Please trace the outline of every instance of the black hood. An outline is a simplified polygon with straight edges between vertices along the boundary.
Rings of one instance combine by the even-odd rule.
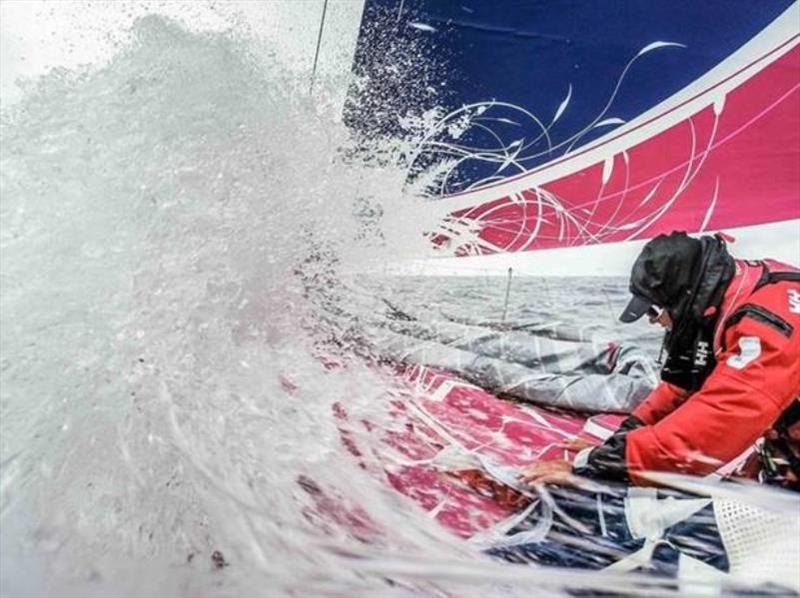
[[[646,244],[633,266],[630,279],[629,289],[633,296],[620,318],[624,323],[632,322],[643,316],[651,305],[669,309],[671,313],[682,301],[688,290],[692,288],[697,277],[703,249],[703,241],[689,237],[685,232],[674,232],[669,235],[659,235]]]
[[[690,284],[680,287],[679,293],[666,306],[672,319],[672,328],[665,336],[664,347],[668,353],[661,374],[662,379],[686,390],[695,391],[701,386],[716,364],[713,348],[714,331],[719,317],[720,307],[727,289],[735,273],[735,262],[728,252],[725,243],[721,238],[705,236],[700,239],[700,251],[693,264],[685,269],[692,271]]]
[[[709,326],[715,323],[724,294],[735,272],[735,264],[727,249],[725,242],[721,238],[706,236],[699,239],[700,251],[694,263],[686,269],[691,271],[690,283],[680,287],[677,295],[664,305],[669,312],[673,322],[671,336],[675,339],[685,335],[686,329],[698,326]]]

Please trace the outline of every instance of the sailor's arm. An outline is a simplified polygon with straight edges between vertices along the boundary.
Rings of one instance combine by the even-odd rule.
[[[607,442],[600,446],[582,450],[576,459],[574,469],[578,472],[583,469],[582,474],[624,481],[628,479],[624,462],[621,458],[625,453],[624,443],[626,434],[632,430],[645,425],[653,425],[678,408],[688,398],[689,393],[683,389],[666,382],[661,382],[621,425],[617,431]],[[592,469],[586,469],[589,453],[593,453]]]
[[[688,398],[689,393],[683,389],[666,382],[661,382],[647,397],[641,404],[636,407],[632,413],[633,416],[646,425],[653,425],[678,408]]]
[[[647,483],[635,474],[640,471],[664,471],[703,475],[711,472],[742,453],[769,428],[800,390],[800,334],[796,331],[781,331],[759,320],[745,317],[730,330],[727,336],[729,350],[718,356],[718,364],[701,389],[676,409],[650,426],[635,415],[627,419],[624,426],[600,447],[579,453],[572,470],[579,475],[636,483]]]

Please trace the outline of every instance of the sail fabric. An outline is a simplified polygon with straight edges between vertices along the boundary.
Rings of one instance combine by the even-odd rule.
[[[366,81],[351,98],[346,120],[358,132],[398,134],[398,122],[421,122],[427,132],[408,155],[409,185],[424,179],[424,193],[439,200],[419,207],[440,224],[425,232],[434,248],[444,255],[483,255],[644,239],[676,229],[697,232],[800,219],[800,4],[788,0],[765,3],[715,1],[680,5],[668,1],[606,3],[560,1],[543,3],[435,2],[431,0],[367,0],[353,70]]]
[[[435,368],[448,371],[467,381],[495,394],[550,407],[589,413],[629,413],[648,396],[657,382],[657,373],[651,359],[636,345],[623,343],[565,340],[527,330],[495,330],[485,327],[438,321],[433,325],[422,322],[389,321],[379,328],[374,328],[367,333],[370,342],[384,358],[401,363]]]

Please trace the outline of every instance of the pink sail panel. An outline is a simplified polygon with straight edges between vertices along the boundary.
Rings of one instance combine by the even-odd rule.
[[[710,101],[699,111],[643,140],[636,140],[637,130],[651,123],[646,122],[534,170],[540,175],[566,161],[574,162],[583,153],[592,152],[594,162],[575,169],[570,173],[503,196],[504,184],[497,185],[498,198],[452,212],[431,241],[460,255],[489,254],[644,239],[677,229],[693,232],[731,228],[800,218],[800,47],[796,46],[726,94],[713,92],[724,80],[701,91]],[[596,162],[596,149],[623,141],[626,136],[632,140],[631,145]],[[667,119],[679,106],[668,106],[655,119]]]
[[[352,421],[341,403],[335,407],[335,412],[343,443],[364,469],[389,482],[393,488],[411,499],[449,530],[463,537],[469,537],[494,525],[513,514],[518,506],[489,491],[490,480],[470,463],[470,455],[489,459],[497,465],[519,467],[535,462],[574,457],[560,445],[567,439],[577,436],[598,439],[585,431],[585,418],[576,414],[559,413],[531,405],[502,400],[448,372],[422,366],[413,366],[399,369],[400,385],[393,381],[390,417],[397,425],[379,426],[370,421]],[[599,425],[613,430],[621,420],[620,416],[608,416]],[[341,513],[318,513],[317,515],[341,521]],[[365,431],[370,440],[368,445],[364,444]]]

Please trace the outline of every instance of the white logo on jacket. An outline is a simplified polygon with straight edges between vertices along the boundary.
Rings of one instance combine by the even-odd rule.
[[[694,365],[699,366],[706,366],[708,362],[708,358],[710,351],[709,343],[704,341],[697,342],[697,347],[695,355]]]
[[[761,343],[759,337],[744,336],[740,338],[738,343],[740,354],[731,356],[727,361],[728,366],[741,370],[760,356],[761,352]]]
[[[793,289],[788,289],[789,310],[791,313],[800,314],[800,292]]]

